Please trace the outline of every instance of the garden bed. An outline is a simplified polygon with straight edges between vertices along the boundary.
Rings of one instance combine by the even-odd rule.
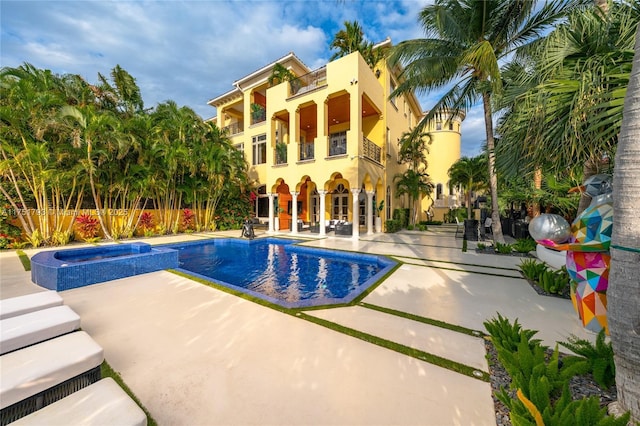
[[[497,398],[496,393],[502,388],[509,388],[511,381],[511,377],[499,361],[495,347],[490,340],[486,339],[485,346],[488,361],[493,402],[497,426],[511,426],[510,413],[510,409]],[[615,385],[608,389],[604,390],[600,388],[593,378],[591,374],[572,377],[569,385],[573,399],[578,399],[596,396],[599,398],[600,406],[604,407],[617,400],[617,393]],[[509,391],[514,395],[515,395],[515,391]]]

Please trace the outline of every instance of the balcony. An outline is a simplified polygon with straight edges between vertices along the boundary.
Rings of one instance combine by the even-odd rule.
[[[300,143],[299,146],[299,161],[313,160],[314,158],[314,143],[312,142],[310,143]]]
[[[367,138],[363,136],[363,156],[377,163],[381,164],[381,155],[382,149],[373,142]]]
[[[244,132],[244,128],[242,123],[234,123],[229,125],[222,128],[222,131],[231,136]]]
[[[346,155],[347,151],[347,138],[346,131],[343,132],[333,133],[329,136],[329,157],[333,156]]]
[[[251,105],[251,119],[252,125],[258,124],[266,121],[266,110],[265,106],[258,104],[254,103],[252,104]]]
[[[326,67],[323,67],[301,76],[290,81],[291,96],[299,95],[313,90],[321,86],[326,85]]]

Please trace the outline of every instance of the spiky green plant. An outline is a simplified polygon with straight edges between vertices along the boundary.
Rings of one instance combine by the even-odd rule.
[[[577,355],[586,358],[591,372],[595,381],[604,389],[608,389],[615,384],[615,370],[614,355],[611,342],[605,342],[606,335],[604,328],[598,333],[595,344],[585,339],[581,339],[574,335],[570,335],[567,342],[560,342],[560,345],[568,349]]]

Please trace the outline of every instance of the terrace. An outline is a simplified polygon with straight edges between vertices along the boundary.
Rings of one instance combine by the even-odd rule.
[[[568,300],[539,296],[518,273],[519,259],[461,251],[461,240],[454,237],[455,228],[435,228],[429,231],[377,235],[356,240],[336,237],[308,239],[303,245],[390,256],[402,264],[370,293],[354,304],[329,309],[309,310],[279,309],[234,295],[216,286],[208,286],[166,270],[60,292],[65,303],[81,316],[82,328],[104,348],[107,359],[159,424],[352,424],[496,424],[490,384],[486,380],[488,369],[483,338],[470,331],[483,331],[482,322],[499,312],[511,320],[518,318],[523,327],[540,330],[537,337],[549,346],[571,334],[591,340],[595,337],[584,331]],[[14,252],[0,252],[2,298],[41,291],[30,279]],[[235,231],[143,239],[153,245],[179,241],[195,241],[215,237],[239,237]],[[433,362],[431,354],[476,372],[480,377],[457,372]],[[393,342],[395,351],[383,345],[384,341]],[[436,321],[460,328],[436,326]],[[39,250],[28,250],[31,257]]]

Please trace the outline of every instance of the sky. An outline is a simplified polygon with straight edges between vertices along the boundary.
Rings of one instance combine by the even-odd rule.
[[[417,20],[418,13],[431,0],[301,0],[293,1],[161,0],[147,1],[65,0],[0,0],[0,67],[17,67],[26,62],[58,74],[79,74],[92,83],[98,82],[98,72],[107,77],[117,64],[135,77],[147,109],[169,99],[191,108],[203,118],[213,117],[217,111],[206,102],[230,90],[233,82],[293,51],[311,70],[326,64],[333,53],[329,47],[335,33],[344,27],[344,22],[356,20],[363,27],[366,39],[375,43],[390,37],[393,44],[424,36]],[[482,107],[478,106],[469,111],[462,127],[462,156],[476,156],[485,140]],[[423,110],[429,110],[441,93],[427,93],[418,95]]]

